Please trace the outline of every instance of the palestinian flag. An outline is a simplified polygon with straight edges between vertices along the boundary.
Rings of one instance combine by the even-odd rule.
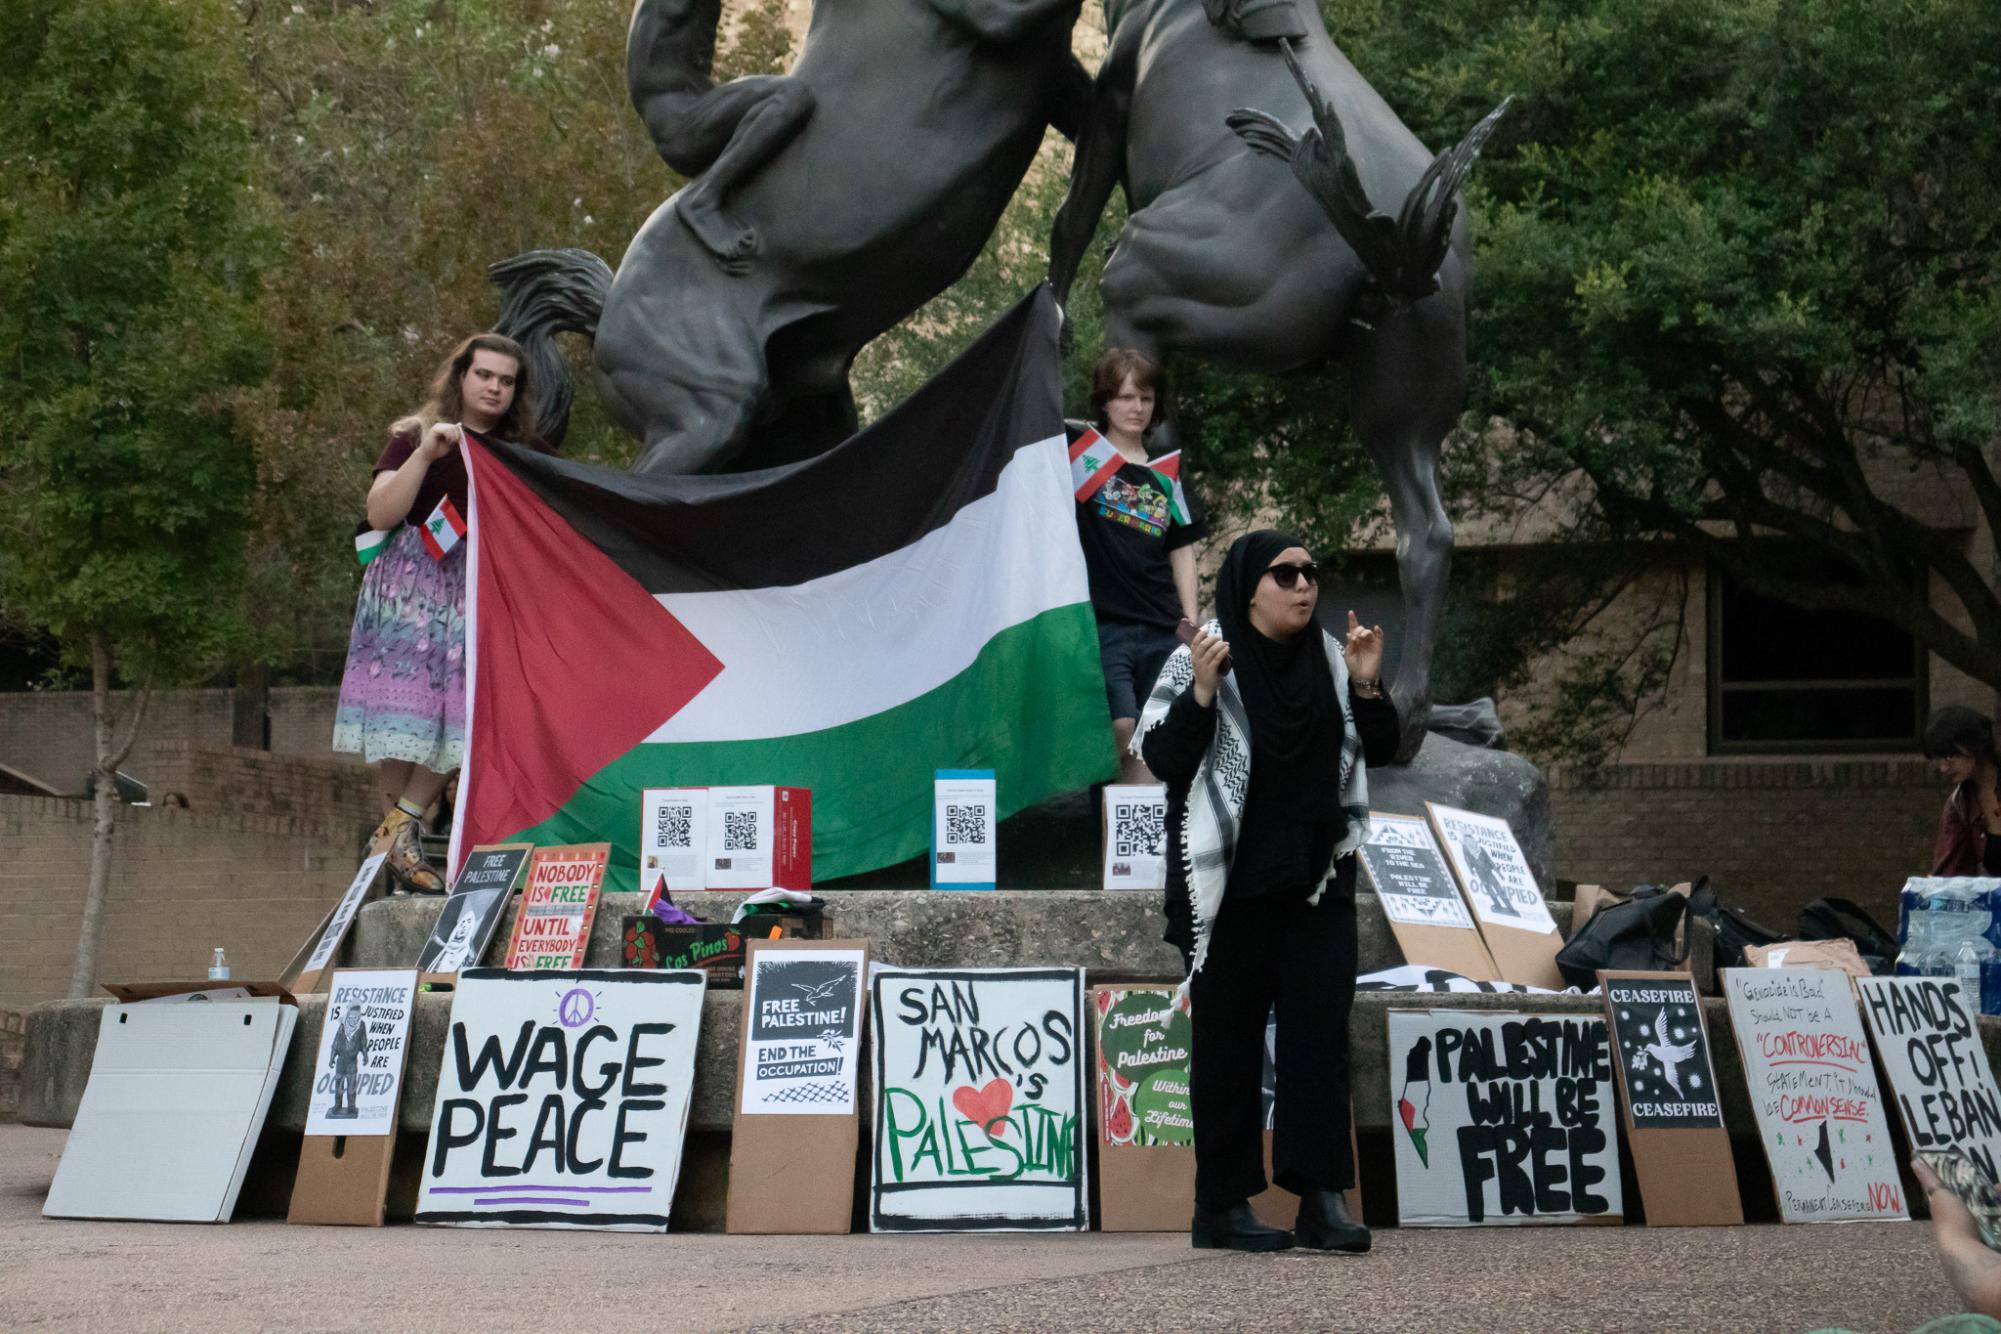
[[[648,787],[774,784],[811,788],[816,881],[895,864],[929,848],[935,769],[995,769],[1001,815],[1113,775],[1115,760],[1067,468],[1054,300],[1040,288],[890,415],[821,457],[745,474],[662,477],[611,471],[508,445],[465,441],[472,514],[468,575],[468,740],[451,859],[455,869],[475,844],[612,842],[607,890],[637,890],[640,793]]]
[[[1079,503],[1087,502],[1118,469],[1123,460],[1119,452],[1094,429],[1087,428],[1068,448],[1074,500]]]
[[[364,568],[385,550],[389,536],[388,532],[373,528],[364,520],[357,526],[354,543],[358,563]]]
[[[1180,478],[1181,450],[1176,450],[1160,458],[1150,461],[1147,466],[1154,474],[1164,493],[1168,496],[1171,516],[1174,521],[1186,526],[1191,522],[1187,495]]]
[[[1428,1168],[1428,1154],[1429,1108],[1431,1089],[1428,1067],[1432,1043],[1430,1037],[1420,1037],[1406,1054],[1406,1069],[1404,1086],[1399,1095],[1397,1106],[1399,1118],[1424,1166]]]

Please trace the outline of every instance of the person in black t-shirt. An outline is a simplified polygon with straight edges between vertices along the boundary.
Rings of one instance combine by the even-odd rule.
[[[1101,657],[1123,783],[1154,782],[1142,761],[1128,752],[1141,707],[1167,658],[1178,644],[1174,629],[1180,618],[1197,621],[1197,582],[1193,544],[1207,534],[1182,471],[1172,474],[1156,469],[1146,450],[1146,437],[1164,416],[1163,381],[1159,365],[1136,351],[1106,349],[1094,368],[1091,407],[1097,430],[1121,457],[1117,467],[1077,503],[1077,522],[1098,629]]]

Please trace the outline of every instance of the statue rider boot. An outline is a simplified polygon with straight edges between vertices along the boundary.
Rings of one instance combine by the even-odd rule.
[[[1369,1251],[1372,1243],[1369,1229],[1349,1214],[1344,1197],[1340,1192],[1312,1186],[1302,1193],[1295,1229],[1298,1245],[1305,1248],[1360,1253]]]
[[[1293,1234],[1285,1229],[1267,1226],[1257,1219],[1246,1200],[1224,1209],[1209,1210],[1197,1205],[1191,1225],[1191,1245],[1197,1249],[1222,1249],[1263,1253],[1290,1249],[1294,1243]]]

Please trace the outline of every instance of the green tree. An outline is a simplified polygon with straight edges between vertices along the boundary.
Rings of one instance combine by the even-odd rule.
[[[2001,7],[1950,0],[1883,6],[1852,0],[1672,0],[1637,7],[1608,0],[1536,0],[1498,12],[1476,0],[1389,4],[1334,0],[1329,28],[1425,140],[1444,144],[1504,92],[1519,99],[1475,175],[1477,263],[1472,429],[1459,442],[1459,463],[1490,497],[1527,499],[1570,484],[1586,536],[1615,543],[1671,539],[1767,597],[1882,618],[1977,679],[2001,688],[2001,601],[1992,569],[1917,495],[1927,487],[1956,494],[1990,529],[2001,516],[1994,457],[2001,412]],[[1967,612],[1964,625],[1912,592],[1925,574],[1948,587]],[[1777,559],[1770,537],[1804,558]]]
[[[68,665],[88,669],[93,698],[95,807],[89,879],[71,995],[87,995],[94,984],[117,806],[114,776],[141,725],[150,686],[195,676],[212,666],[244,626],[239,599],[255,469],[238,395],[266,375],[270,344],[257,301],[257,279],[269,255],[267,202],[254,174],[237,14],[224,0],[17,0],[0,11],[0,146],[0,379],[10,411],[0,446],[0,497],[10,538],[0,559],[0,589],[12,618],[47,632]],[[120,717],[111,691],[121,679],[136,687]]]

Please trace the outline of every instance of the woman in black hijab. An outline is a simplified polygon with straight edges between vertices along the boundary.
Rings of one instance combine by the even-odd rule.
[[[1170,837],[1167,937],[1187,958],[1194,1035],[1191,1072],[1197,1171],[1193,1245],[1268,1252],[1292,1246],[1366,1252],[1370,1233],[1346,1211],[1341,1192],[1352,1186],[1347,1034],[1356,970],[1354,849],[1367,831],[1366,768],[1393,757],[1400,728],[1381,684],[1382,631],[1361,627],[1351,610],[1345,642],[1338,643],[1314,620],[1318,570],[1304,547],[1288,534],[1262,529],[1234,542],[1217,578],[1217,617],[1168,661],[1143,712],[1136,746],[1149,768],[1167,784]],[[1274,1180],[1302,1199],[1293,1232],[1259,1224],[1247,1202],[1263,1190],[1261,1079],[1267,1014],[1277,1007]]]

